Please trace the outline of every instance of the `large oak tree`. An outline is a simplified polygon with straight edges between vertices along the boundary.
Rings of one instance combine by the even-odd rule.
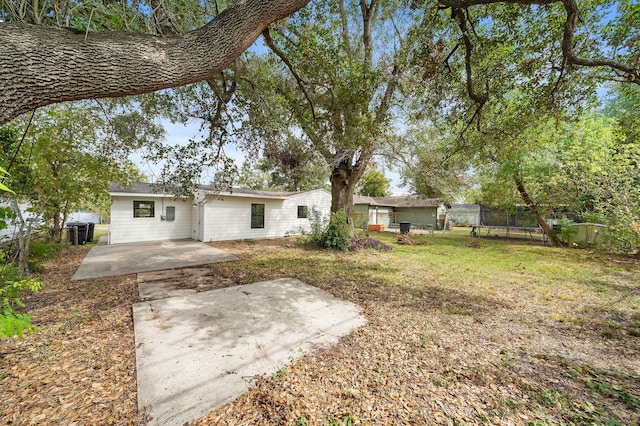
[[[75,28],[60,28],[22,22],[0,22],[0,125],[34,108],[58,102],[142,94],[210,79],[231,64],[272,22],[285,18],[306,5],[309,0],[246,0],[229,7],[206,24],[183,35],[166,35],[134,33],[126,31],[79,31]]]
[[[309,0],[249,0],[241,1],[216,14],[209,22],[182,35],[161,35],[171,14],[162,14],[164,10],[172,10],[170,1],[150,0],[146,9],[154,11],[158,29],[157,34],[141,34],[122,24],[100,26],[107,31],[94,31],[90,25],[67,28],[52,27],[73,24],[73,20],[62,21],[50,18],[58,16],[60,2],[33,2],[23,0],[18,11],[14,11],[16,2],[2,0],[0,38],[0,124],[37,107],[64,101],[141,94],[209,79],[231,64],[272,23],[288,16],[305,6]],[[610,70],[607,77],[640,83],[638,67],[638,20],[637,3],[607,1],[585,4],[582,11],[577,0],[440,0],[436,2],[414,2],[406,6],[414,8],[450,10],[453,25],[458,25],[468,60],[466,66],[468,95],[481,104],[487,100],[471,80],[473,44],[471,38],[473,31],[470,10],[488,5],[515,4],[525,7],[552,8],[559,18],[563,33],[557,43],[565,61],[560,66],[567,71],[573,67],[600,67]],[[581,13],[588,12],[592,15],[601,15],[607,30],[589,38],[590,28],[580,29]],[[575,43],[577,37],[581,44],[596,41],[607,55],[583,56]],[[518,10],[514,10],[514,31],[536,31],[527,27],[527,22],[517,23]],[[363,10],[371,9],[373,2],[361,0]],[[604,18],[608,11],[614,11],[614,18]],[[119,26],[129,31],[114,31]]]

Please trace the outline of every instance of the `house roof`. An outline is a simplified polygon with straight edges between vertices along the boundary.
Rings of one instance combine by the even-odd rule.
[[[481,205],[475,204],[451,204],[451,209],[454,210],[478,210],[479,212],[480,206]]]
[[[110,195],[131,194],[139,194],[161,196],[174,196],[170,193],[165,191],[160,187],[156,187],[154,184],[143,182],[132,182],[127,186],[125,186],[114,183],[109,183],[109,191]]]
[[[441,200],[437,199],[421,198],[415,195],[384,197],[371,197],[354,195],[353,201],[354,205],[362,205],[383,206],[403,208],[414,207],[438,207],[442,204]]]
[[[213,186],[207,185],[200,185],[198,188],[206,194],[246,197],[263,198],[282,199],[308,192],[316,190],[310,190],[293,192],[253,190],[238,188],[233,188],[229,191],[218,192]],[[109,185],[109,191],[111,195],[122,195],[139,194],[159,196],[173,196],[172,193],[164,191],[162,188],[150,183],[140,182],[132,182],[129,187],[123,187],[113,183]]]

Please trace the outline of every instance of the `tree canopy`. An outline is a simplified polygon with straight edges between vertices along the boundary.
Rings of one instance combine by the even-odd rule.
[[[232,63],[269,26],[306,6],[308,0],[249,0],[233,4],[221,12],[218,3],[180,4],[161,0],[137,1],[118,3],[102,2],[90,7],[82,2],[24,1],[1,0],[0,6],[0,61],[0,123],[4,123],[22,113],[44,105],[68,100],[89,99],[145,93],[213,78]],[[542,36],[554,39],[554,52],[543,71],[531,67],[530,72],[545,72],[539,77],[549,79],[563,77],[580,67],[598,67],[601,78],[640,83],[638,67],[638,5],[633,2],[613,1],[579,2],[575,0],[440,0],[397,4],[406,11],[417,11],[427,18],[412,34],[426,36],[415,41],[425,47],[445,37],[457,39],[455,50],[463,57],[464,84],[471,99],[482,105],[488,98],[485,82],[474,73],[480,55],[503,55],[511,47],[507,44],[510,33],[527,34],[529,42],[524,47],[532,49]],[[358,2],[369,23],[366,28],[375,29],[378,7],[387,7],[377,0]],[[495,37],[482,44],[479,27],[485,27]],[[455,51],[447,51],[444,64],[450,66]],[[368,30],[361,35],[364,45],[371,38]],[[395,30],[393,21],[384,29],[391,35]],[[549,56],[547,52],[533,50],[532,54]],[[340,9],[342,2],[333,2],[330,7]],[[434,23],[441,34],[433,35]],[[365,58],[374,51],[367,48]],[[337,35],[345,32],[334,27]],[[500,47],[489,50],[491,45]]]

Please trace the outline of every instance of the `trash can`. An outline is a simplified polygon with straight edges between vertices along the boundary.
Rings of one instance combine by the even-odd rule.
[[[92,222],[88,222],[87,225],[87,237],[86,241],[89,242],[93,242],[94,238],[94,234],[95,224]]]
[[[400,228],[400,233],[402,234],[406,234],[410,232],[410,227],[411,223],[409,222],[399,222]]]
[[[67,223],[68,235],[69,244],[74,245],[77,243],[79,245],[83,245],[87,242],[87,238],[88,224],[84,223]],[[77,237],[76,234],[76,229],[77,231]]]

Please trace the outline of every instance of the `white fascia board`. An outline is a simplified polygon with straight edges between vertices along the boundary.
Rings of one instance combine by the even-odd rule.
[[[147,193],[140,193],[120,192],[110,192],[110,197],[121,197],[144,198],[151,198],[155,197],[166,198],[175,198],[174,194],[169,194]]]
[[[249,198],[258,199],[270,199],[285,200],[291,197],[291,195],[265,195],[251,194],[239,193],[221,192],[216,194],[214,193],[208,193],[207,196],[231,197]]]

